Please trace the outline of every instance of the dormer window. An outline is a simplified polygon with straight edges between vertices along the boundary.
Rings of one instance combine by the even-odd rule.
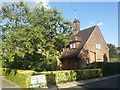
[[[101,50],[101,45],[100,44],[96,44],[96,48],[97,50]]]
[[[70,44],[70,49],[75,48],[76,48],[76,42],[74,42]]]

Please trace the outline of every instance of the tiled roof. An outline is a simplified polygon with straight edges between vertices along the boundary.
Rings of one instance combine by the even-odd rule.
[[[86,42],[93,31],[96,26],[95,26],[82,30],[75,34],[70,36],[70,37],[74,42],[74,37],[76,36],[81,38],[80,47],[81,49],[83,47]]]
[[[74,41],[75,36],[76,37],[80,38],[79,37],[81,38],[80,46],[76,49],[69,49],[68,51],[68,49],[63,52],[61,58],[71,57],[75,57],[79,55],[79,54],[86,42],[89,38],[96,26],[92,26],[92,27],[82,30],[77,33],[70,36],[70,38]]]

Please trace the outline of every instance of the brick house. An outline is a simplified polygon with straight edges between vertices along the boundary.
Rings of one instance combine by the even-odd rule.
[[[74,23],[74,32],[70,37],[72,40],[72,42],[63,49],[63,52],[61,52],[60,65],[62,69],[78,69],[88,64],[95,62],[100,62],[109,61],[109,49],[101,32],[100,31],[99,27],[96,25],[97,26],[93,26],[89,28],[83,29],[85,30],[80,30],[80,21],[76,19],[75,19],[73,23]]]

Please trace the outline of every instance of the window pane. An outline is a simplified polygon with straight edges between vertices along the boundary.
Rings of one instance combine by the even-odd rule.
[[[73,48],[76,48],[76,43],[74,41],[73,46]]]
[[[101,45],[99,43],[99,49],[101,49]]]
[[[100,50],[101,49],[101,45],[100,44],[96,44],[96,49]]]
[[[98,49],[98,44],[96,44],[96,49]]]

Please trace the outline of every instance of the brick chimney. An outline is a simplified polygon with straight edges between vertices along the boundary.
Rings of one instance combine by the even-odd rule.
[[[74,28],[75,32],[76,32],[80,31],[80,21],[76,19],[72,22],[74,23]]]

